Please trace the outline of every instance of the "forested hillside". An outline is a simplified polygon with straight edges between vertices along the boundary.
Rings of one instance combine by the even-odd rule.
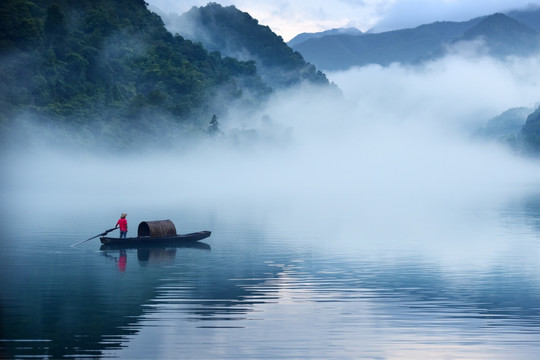
[[[4,0],[0,6],[0,61],[2,68],[0,76],[0,129],[3,142],[16,141],[13,130],[24,120],[31,119],[45,129],[53,124],[56,130],[76,130],[77,141],[84,145],[105,139],[119,147],[135,145],[150,138],[165,140],[171,127],[183,129],[190,134],[206,128],[213,114],[223,112],[224,103],[255,104],[269,94],[271,90],[260,78],[253,62],[244,62],[231,58],[223,58],[218,52],[210,52],[198,44],[167,32],[160,17],[149,11],[143,0]]]
[[[167,26],[173,33],[178,33],[188,39],[202,43],[204,47],[212,51],[219,51],[224,55],[255,63],[258,71],[264,81],[275,89],[291,86],[303,82],[308,82],[313,84],[328,85],[327,77],[313,65],[306,62],[300,53],[293,50],[267,26],[261,25],[247,13],[243,12],[232,6],[224,7],[216,3],[210,3],[203,7],[194,7],[186,13],[181,15],[162,15]]]

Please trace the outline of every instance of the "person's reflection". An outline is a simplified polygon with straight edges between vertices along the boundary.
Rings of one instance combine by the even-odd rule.
[[[119,258],[117,259],[117,263],[118,269],[122,272],[124,272],[126,268],[127,262],[127,254],[125,249],[120,249]]]

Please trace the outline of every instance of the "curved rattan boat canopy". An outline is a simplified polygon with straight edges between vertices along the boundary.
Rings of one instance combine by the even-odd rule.
[[[169,220],[158,220],[156,221],[144,221],[139,224],[138,229],[138,235],[139,237],[143,236],[156,237],[173,236],[177,235],[175,226],[173,222]]]

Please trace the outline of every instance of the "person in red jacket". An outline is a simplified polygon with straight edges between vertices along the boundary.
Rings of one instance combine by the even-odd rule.
[[[123,213],[120,218],[117,222],[116,227],[119,227],[120,229],[120,238],[126,238],[128,229],[128,226],[126,218],[127,214]]]

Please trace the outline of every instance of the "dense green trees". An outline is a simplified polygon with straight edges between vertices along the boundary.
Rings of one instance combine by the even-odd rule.
[[[168,28],[196,42],[201,42],[207,49],[221,52],[226,55],[255,63],[258,71],[264,81],[274,88],[288,87],[303,82],[322,85],[329,85],[327,78],[322,72],[316,70],[315,66],[306,62],[300,53],[293,50],[267,26],[260,25],[256,19],[232,6],[224,7],[216,3],[210,3],[203,7],[194,7],[189,11],[179,16],[170,15],[164,16]]]
[[[48,122],[74,128],[95,138],[105,133],[116,143],[126,145],[174,124],[196,129],[199,121],[203,131],[208,118],[220,105],[209,102],[219,92],[222,98],[230,102],[241,101],[245,89],[263,99],[271,90],[262,82],[252,62],[243,62],[230,58],[223,59],[218,52],[210,53],[200,45],[169,33],[158,16],[147,10],[143,0],[80,0],[75,2],[67,0],[5,0],[0,6],[0,60],[3,70],[0,76],[0,118],[2,134],[6,138],[6,131],[15,126],[23,114],[34,119],[41,124]]]

